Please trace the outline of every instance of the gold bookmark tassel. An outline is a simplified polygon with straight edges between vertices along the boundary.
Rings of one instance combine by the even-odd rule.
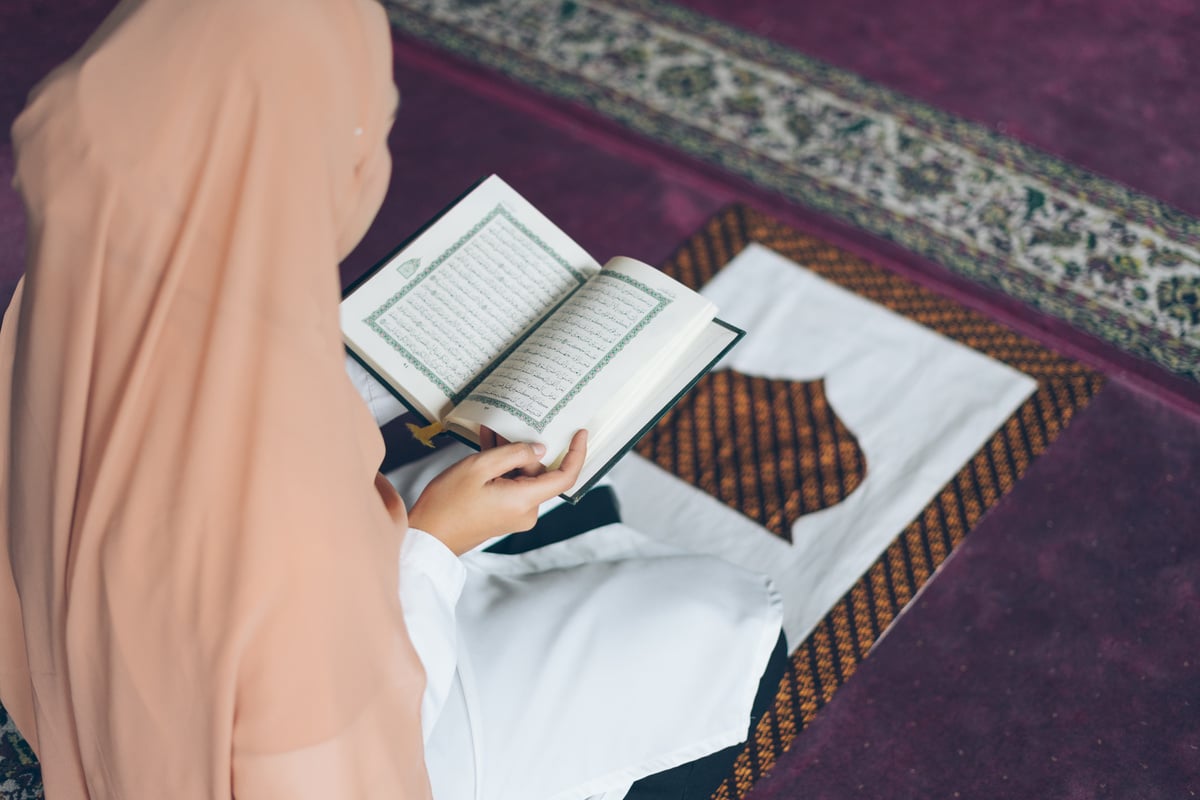
[[[446,430],[441,422],[436,421],[426,426],[419,426],[413,423],[407,423],[407,427],[417,441],[429,448],[434,448],[433,438]]]

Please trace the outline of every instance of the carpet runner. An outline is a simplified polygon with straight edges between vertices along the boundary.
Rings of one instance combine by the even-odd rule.
[[[1200,222],[1179,210],[976,125],[970,124],[779,45],[672,4],[636,0],[386,0],[394,26],[406,34],[431,43],[541,91],[579,103],[647,137],[714,164],[809,207],[881,237],[1192,381],[1200,381]]]

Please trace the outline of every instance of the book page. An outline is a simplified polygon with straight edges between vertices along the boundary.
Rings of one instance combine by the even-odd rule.
[[[679,338],[689,338],[712,319],[715,309],[708,301],[649,266],[621,258],[593,277],[497,366],[486,379],[470,391],[449,419],[468,433],[482,423],[510,439],[541,441],[547,445],[547,464],[559,457],[576,428],[591,426],[596,411],[611,404],[612,397],[623,388],[624,379],[643,371],[679,349]]]
[[[533,324],[586,279],[584,275],[573,269],[538,244],[504,206],[498,204],[467,234],[414,278],[409,284],[376,307],[363,321],[441,388],[447,397],[455,401],[467,386]]]
[[[738,332],[715,321],[708,323],[677,357],[656,369],[658,380],[644,382],[645,390],[637,392],[638,398],[626,397],[623,391],[617,400],[626,401],[604,407],[589,428],[588,456],[583,469],[574,486],[563,494],[569,497],[581,494],[622,455],[633,447],[642,434],[648,431],[658,419],[678,401],[685,391],[699,379],[737,340]]]
[[[535,431],[541,433],[566,405],[639,331],[672,302],[670,298],[626,277],[603,272],[582,288],[488,376],[469,396],[473,401],[503,409],[523,420]]]
[[[518,195],[494,177],[475,190],[343,301],[343,329],[348,345],[394,387],[404,391],[427,419],[438,419],[467,394],[494,362],[514,347],[517,341],[599,268],[592,259]]]

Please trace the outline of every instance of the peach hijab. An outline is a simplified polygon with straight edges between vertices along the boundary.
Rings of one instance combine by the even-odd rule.
[[[345,376],[338,321],[338,262],[362,235],[381,200],[390,170],[385,140],[396,100],[385,14],[374,0],[125,0],[79,53],[39,85],[13,128],[18,183],[28,214],[28,267],[0,330],[0,699],[38,753],[49,798],[286,798],[428,797],[418,717],[424,677],[403,624],[397,591],[398,552],[406,522],[401,502],[376,475],[383,447],[372,418]]]

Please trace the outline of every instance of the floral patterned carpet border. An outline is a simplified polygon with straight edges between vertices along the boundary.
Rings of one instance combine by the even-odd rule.
[[[0,705],[0,798],[7,800],[41,800],[44,796],[40,766],[30,746],[17,730],[11,718]]]
[[[650,0],[385,0],[395,29],[490,67],[536,89],[582,104],[642,134],[724,168],[947,267],[1193,381],[1200,381],[1200,220],[979,126],[943,113],[793,51],[682,8]]]

